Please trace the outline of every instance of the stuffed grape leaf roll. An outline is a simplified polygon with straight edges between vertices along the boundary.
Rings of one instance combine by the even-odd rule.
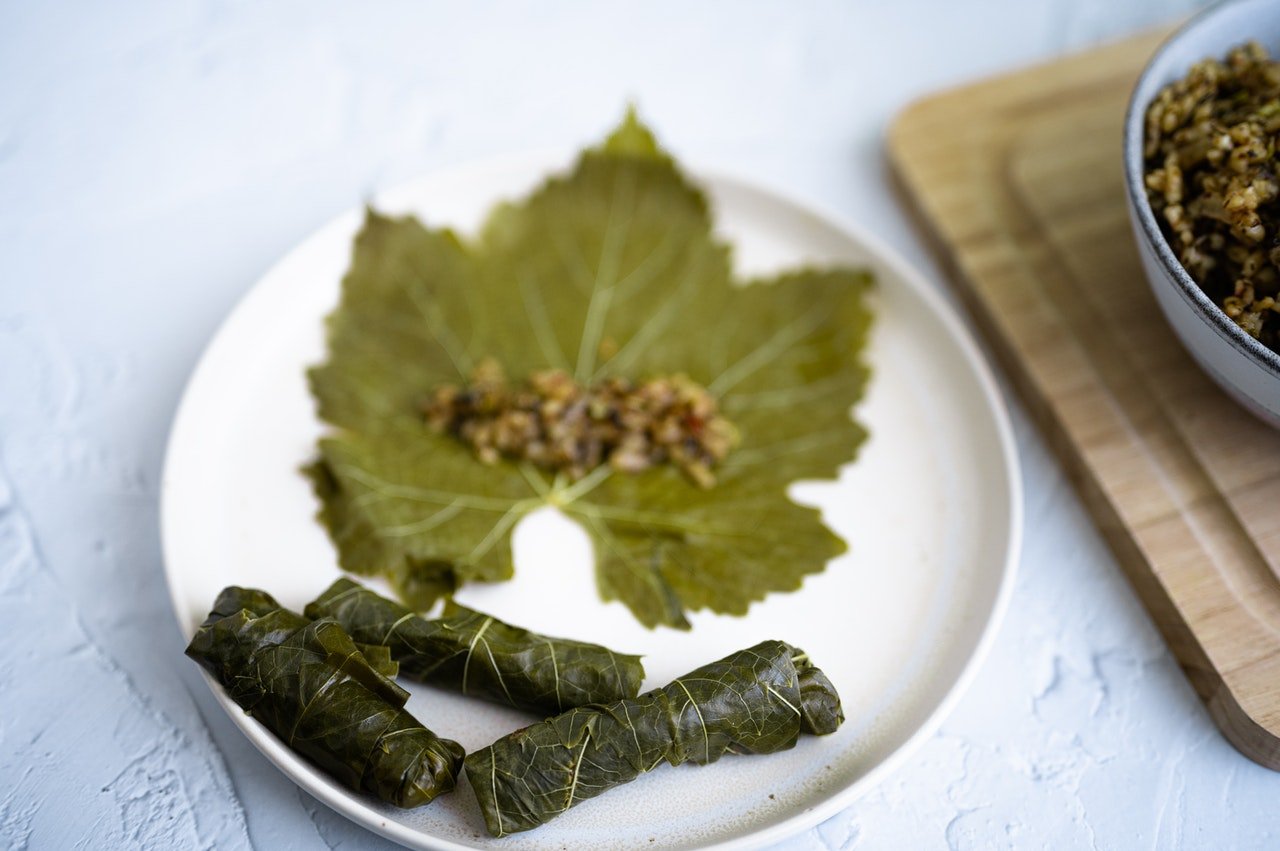
[[[781,641],[767,641],[686,674],[666,686],[635,698],[577,708],[517,731],[466,757],[465,772],[478,800],[490,834],[501,836],[538,827],[580,802],[627,782],[665,762],[675,765],[712,763],[725,753],[768,754],[792,748],[802,733],[822,735],[834,732],[843,720],[838,694],[821,670],[813,666],[803,652]]]
[[[282,607],[268,594],[254,589],[229,587],[220,594],[209,616],[199,628],[185,652],[213,674],[235,702],[295,750],[350,789],[363,790],[392,805],[407,808],[421,805],[454,788],[464,752],[458,743],[436,736],[403,708],[409,694],[377,669],[335,620],[312,620]]]
[[[461,690],[463,694],[480,696],[545,716],[552,715],[582,704],[608,702],[637,695],[645,675],[640,657],[618,653],[595,644],[540,635],[449,601],[439,619],[425,619],[403,606],[345,578],[338,580],[304,610],[309,618],[331,617],[357,641],[373,645],[386,645],[404,676]]]

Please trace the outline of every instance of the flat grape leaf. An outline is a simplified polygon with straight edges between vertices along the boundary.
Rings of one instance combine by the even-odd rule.
[[[713,236],[709,203],[631,113],[602,146],[585,151],[569,174],[551,178],[526,199],[497,207],[475,240],[370,210],[355,245],[340,304],[328,319],[329,359],[309,373],[320,416],[335,427],[309,471],[322,504],[320,514],[348,572],[386,575],[406,602],[423,609],[468,581],[499,581],[512,576],[511,533],[521,516],[550,503],[585,528],[594,546],[599,591],[606,600],[622,600],[643,624],[687,628],[691,608],[738,614],[770,592],[793,590],[846,547],[814,510],[790,502],[785,489],[797,479],[832,479],[866,437],[849,412],[863,392],[869,371],[860,357],[872,318],[864,299],[873,281],[867,272],[844,268],[801,268],[764,281],[735,281],[729,247]],[[458,439],[426,429],[418,405],[438,384],[466,382],[474,365],[490,356],[516,381],[537,369],[562,368],[580,381],[683,373],[710,389],[740,433],[741,443],[716,470],[716,484],[702,490],[671,466],[628,475],[602,466],[576,482],[510,460],[484,466]]]

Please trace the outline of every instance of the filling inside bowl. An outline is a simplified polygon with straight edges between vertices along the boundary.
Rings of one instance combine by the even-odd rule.
[[[1185,269],[1213,301],[1246,332],[1280,353],[1280,183],[1277,144],[1280,139],[1280,66],[1259,43],[1250,41],[1231,50],[1224,59],[1208,58],[1194,65],[1186,76],[1161,89],[1147,109],[1145,125],[1145,183],[1150,203],[1170,244]]]

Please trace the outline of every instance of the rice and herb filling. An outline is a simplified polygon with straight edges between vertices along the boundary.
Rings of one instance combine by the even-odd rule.
[[[1280,349],[1280,218],[1277,143],[1280,133],[1280,66],[1260,44],[1251,42],[1232,49],[1223,60],[1210,58],[1197,63],[1186,76],[1164,88],[1147,109],[1145,142],[1146,184],[1149,200],[1179,261],[1210,298],[1244,330],[1275,351]]]
[[[474,369],[467,385],[446,384],[438,387],[422,406],[427,425],[437,432],[451,434],[473,448],[478,459],[490,465],[502,458],[522,461],[578,479],[605,463],[620,472],[636,473],[665,462],[675,466],[702,488],[715,485],[714,469],[739,441],[737,429],[719,412],[716,400],[706,388],[683,375],[659,376],[637,383],[614,376],[585,386],[561,370],[534,371],[524,382],[510,383],[498,362],[488,358]]]

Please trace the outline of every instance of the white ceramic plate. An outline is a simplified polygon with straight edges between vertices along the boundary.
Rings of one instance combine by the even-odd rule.
[[[1008,422],[990,374],[957,319],[920,278],[882,246],[845,224],[738,180],[698,173],[710,194],[721,234],[733,242],[739,271],[757,273],[812,260],[868,265],[878,274],[877,321],[870,352],[875,377],[857,414],[872,433],[858,460],[835,482],[794,485],[794,497],[816,505],[852,549],[795,593],[773,595],[743,619],[695,613],[692,631],[646,630],[619,604],[603,604],[596,597],[587,538],[550,508],[527,518],[515,532],[516,578],[507,584],[463,589],[459,600],[526,627],[644,654],[650,687],[764,638],[780,638],[805,648],[840,690],[848,720],[836,735],[804,739],[792,752],[762,757],[728,757],[709,767],[663,768],[576,808],[541,829],[498,841],[489,839],[468,784],[421,809],[401,812],[339,787],[294,754],[211,685],[226,711],[267,758],[318,799],[367,827],[414,848],[753,847],[776,841],[836,813],[884,775],[935,729],[972,677],[993,636],[1010,592],[1019,544],[1022,499]],[[171,436],[163,481],[162,520],[167,576],[179,621],[190,635],[225,584],[257,585],[298,609],[339,575],[334,550],[313,517],[315,502],[299,472],[321,432],[304,382],[304,369],[323,357],[322,319],[334,306],[362,211],[353,211],[325,227],[282,260],[244,298],[209,345],[186,391]],[[469,168],[433,176],[379,196],[373,206],[388,212],[414,212],[430,223],[473,229],[496,200],[522,195],[568,158],[537,157]],[[522,713],[415,684],[409,708],[423,723],[472,750],[530,722]]]

